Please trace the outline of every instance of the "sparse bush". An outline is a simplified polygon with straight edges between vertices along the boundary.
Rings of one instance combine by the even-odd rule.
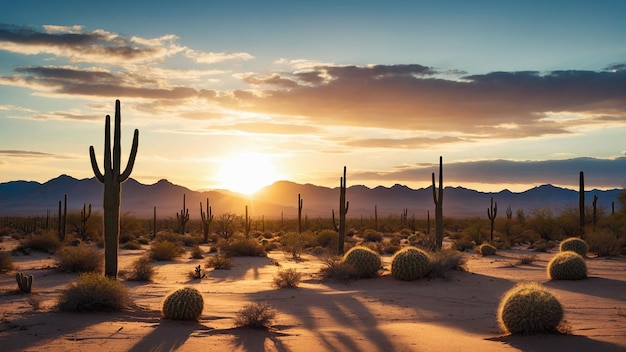
[[[191,258],[194,259],[202,259],[203,257],[203,250],[197,245],[193,247],[191,251]]]
[[[281,270],[277,272],[276,276],[274,276],[273,281],[274,285],[278,288],[296,288],[299,284],[303,275],[295,270],[297,269],[290,268],[290,269]]]
[[[130,240],[122,245],[123,250],[124,249],[133,250],[141,250],[142,248],[142,247],[141,243],[137,240]]]
[[[338,233],[333,230],[326,229],[322,230],[315,234],[315,241],[314,246],[318,246],[326,248],[330,248],[334,249],[337,248],[338,240]]]
[[[213,268],[217,270],[223,270],[232,268],[233,264],[233,258],[225,255],[216,255],[211,257],[210,256],[205,265],[205,267],[209,268]]]
[[[77,281],[73,283],[62,293],[58,303],[58,308],[62,311],[76,312],[97,311],[118,311],[129,306],[131,302],[130,295],[126,286],[117,281],[95,273],[84,273],[79,275]]]
[[[280,241],[282,248],[283,252],[291,255],[295,259],[299,259],[306,245],[306,240],[304,234],[296,232],[288,232],[280,237]]]
[[[361,246],[351,248],[343,257],[341,261],[353,265],[357,271],[359,277],[362,278],[374,277],[378,275],[382,263],[380,255],[372,249]]]
[[[585,238],[588,245],[588,249],[590,253],[595,253],[599,256],[607,256],[616,255],[620,254],[622,246],[626,237],[622,236],[621,242],[617,237],[617,236],[606,229],[601,229],[594,232],[589,233],[585,234]]]
[[[381,252],[385,254],[393,254],[400,250],[401,248],[399,244],[394,243],[392,243],[396,241],[391,241],[387,242],[384,242],[382,247]]]
[[[366,229],[363,234],[363,239],[368,242],[378,242],[382,241],[383,236],[382,233],[377,231],[373,229]]]
[[[497,313],[499,325],[504,332],[512,334],[526,334],[549,333],[556,332],[563,318],[563,309],[558,299],[538,283],[524,283],[515,286],[504,294],[500,302]]]
[[[10,252],[0,252],[0,272],[6,272],[10,271],[14,269],[13,258]]]
[[[518,262],[519,265],[527,265],[531,264],[536,260],[536,256],[534,255],[525,255],[521,257]]]
[[[262,246],[256,239],[252,239],[238,238],[231,242],[223,241],[220,242],[220,249],[228,256],[266,256],[267,254]]]
[[[478,254],[480,254],[482,256],[488,256],[495,255],[497,250],[496,247],[490,244],[485,243],[485,244],[480,245],[477,249]]]
[[[156,273],[156,271],[149,257],[143,256],[133,261],[132,265],[126,276],[126,279],[132,281],[141,281],[145,282],[152,281],[152,279]]]
[[[466,262],[466,257],[459,251],[451,249],[444,249],[430,254],[430,269],[428,275],[431,279],[436,277],[443,278],[447,277],[449,271],[454,270],[463,270]]]
[[[256,329],[267,329],[271,327],[277,315],[277,311],[267,302],[262,302],[260,303],[253,303],[244,305],[242,309],[238,311],[235,320],[235,327],[244,327]]]
[[[358,272],[354,265],[344,262],[338,257],[329,257],[323,260],[325,267],[322,268],[321,271],[322,276],[326,279],[333,279],[342,282],[346,282],[353,279],[357,279],[359,276]]]
[[[62,245],[61,241],[53,231],[46,231],[40,234],[35,234],[31,235],[26,238],[21,240],[19,245],[17,249],[23,251],[26,249],[36,250],[42,252],[49,253],[53,253],[59,249]]]
[[[587,243],[583,240],[579,238],[572,237],[566,239],[561,242],[560,247],[560,252],[567,251],[572,251],[580,255],[584,258],[586,256],[588,247]]]
[[[58,261],[58,270],[64,272],[76,272],[80,273],[87,272],[101,272],[103,268],[104,260],[103,254],[95,248],[85,245],[80,245],[75,247],[65,247],[57,251]]]
[[[559,252],[552,258],[547,267],[548,277],[553,280],[579,280],[587,278],[587,267],[584,258],[578,254],[572,251]]]
[[[152,243],[150,253],[150,258],[153,260],[162,261],[171,260],[183,254],[185,251],[181,243],[179,242],[173,242],[166,240],[158,240]]]
[[[535,250],[537,252],[548,252],[555,247],[554,243],[550,241],[547,241],[543,239],[542,239],[535,241],[530,248]]]
[[[405,281],[412,281],[423,277],[427,275],[430,269],[429,258],[429,254],[423,250],[416,247],[409,246],[402,249],[395,253],[392,259],[391,270],[392,276],[397,279]]]
[[[203,239],[200,237],[188,234],[184,234],[186,235],[181,235],[180,234],[179,239],[183,244],[184,246],[191,247],[196,247],[200,244],[199,243],[203,242]]]
[[[203,297],[197,289],[188,287],[177,290],[169,295],[168,295],[163,303],[162,309],[163,317],[172,320],[190,320],[195,321],[199,320],[203,310]]]
[[[467,250],[473,250],[474,248],[474,243],[471,241],[467,239],[463,238],[458,238],[460,239],[455,240],[453,244],[452,245],[452,249],[455,249],[459,251],[463,252]]]

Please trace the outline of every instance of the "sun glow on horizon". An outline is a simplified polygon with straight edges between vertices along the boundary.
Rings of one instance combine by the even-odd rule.
[[[222,160],[220,169],[217,175],[219,183],[219,187],[232,191],[248,195],[252,195],[263,187],[271,184],[279,180],[280,176],[277,172],[271,158],[267,155],[258,153],[243,153],[234,155]]]

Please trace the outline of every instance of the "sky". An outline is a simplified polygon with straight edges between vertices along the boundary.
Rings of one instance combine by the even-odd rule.
[[[521,191],[546,183],[577,189],[579,171],[585,171],[586,188],[623,188],[626,178],[626,1],[232,1],[102,1],[24,1],[3,2],[0,14],[0,182],[19,180],[44,182],[65,173],[78,178],[93,178],[88,149],[93,145],[101,169],[103,165],[105,116],[115,114],[115,99],[121,100],[122,132],[122,168],[130,153],[134,129],[139,129],[139,149],[131,177],[148,185],[164,178],[194,190],[225,188],[246,193],[278,180],[337,187],[345,165],[348,185],[428,187],[441,155],[445,185],[471,188],[483,191]]]

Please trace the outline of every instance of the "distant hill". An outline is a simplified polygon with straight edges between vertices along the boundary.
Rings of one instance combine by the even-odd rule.
[[[280,181],[264,188],[251,197],[223,190],[197,192],[163,179],[152,185],[142,184],[131,178],[122,185],[122,212],[130,212],[140,217],[151,218],[156,205],[158,218],[175,218],[182,207],[183,194],[186,194],[186,205],[192,219],[199,219],[200,201],[204,207],[208,196],[214,215],[226,213],[244,214],[246,204],[252,217],[280,218],[281,214],[288,218],[297,217],[297,200],[300,193],[304,203],[303,212],[310,217],[330,217],[333,208],[338,209],[339,189],[299,183]],[[0,184],[0,216],[24,216],[45,215],[49,209],[54,215],[58,208],[58,201],[68,194],[68,211],[78,211],[85,203],[92,204],[94,211],[102,211],[103,186],[94,178],[80,180],[67,175],[62,175],[43,183],[28,181],[13,181]],[[460,187],[446,187],[444,193],[444,215],[452,217],[485,217],[492,196],[499,206],[499,216],[503,216],[508,204],[515,211],[521,209],[528,212],[538,208],[549,208],[555,212],[578,206],[578,192],[550,185],[544,185],[517,193],[506,190],[498,192],[481,192]],[[391,187],[378,186],[372,189],[361,185],[350,186],[347,190],[347,199],[350,203],[348,217],[356,218],[373,216],[375,205],[379,216],[400,215],[404,209],[418,218],[424,218],[428,210],[433,211],[432,187],[416,189],[397,184]],[[591,206],[591,200],[594,194],[599,196],[598,205],[610,212],[611,202],[615,202],[622,189],[605,190],[591,190],[586,192],[587,206]]]

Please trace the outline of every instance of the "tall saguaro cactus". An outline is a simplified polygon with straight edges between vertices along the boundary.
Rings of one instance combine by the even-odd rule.
[[[489,217],[490,223],[490,242],[493,243],[494,222],[497,215],[497,202],[496,202],[494,207],[493,197],[491,197],[491,203],[490,208],[487,209],[488,219]]]
[[[67,222],[67,194],[65,194],[64,196],[63,209],[63,213],[62,210],[62,201],[59,201],[58,206],[58,217],[57,232],[58,236],[61,241],[64,241],[66,236]]]
[[[442,161],[442,156],[440,156],[439,161],[439,183],[438,194],[436,189],[435,180],[435,172],[432,173],[433,198],[435,206],[435,242],[437,249],[441,249],[443,242],[443,209],[442,205],[443,201],[443,184]]]
[[[349,207],[349,203],[346,199],[346,185],[347,181],[346,176],[346,166],[344,166],[343,171],[343,177],[340,178],[340,192],[339,215],[339,224],[338,231],[339,235],[338,248],[338,253],[343,254],[344,252],[344,246],[346,230],[346,216]],[[334,218],[333,221],[334,224]]]
[[[94,147],[90,146],[89,150],[92,169],[98,181],[104,184],[104,197],[103,201],[104,217],[103,216],[104,228],[105,264],[105,275],[113,279],[117,279],[120,222],[121,184],[129,178],[133,168],[138,148],[138,143],[139,131],[135,129],[129,158],[125,169],[121,171],[121,124],[120,101],[116,99],[113,144],[113,149],[111,150],[110,116],[106,115],[105,128],[104,165],[103,172],[100,171],[96,160]]]
[[[302,233],[302,217],[303,199],[301,198],[301,194],[298,194],[298,232],[301,233]]]
[[[187,195],[183,194],[183,206],[179,215],[178,211],[176,215],[178,222],[180,235],[185,233],[185,226],[186,224],[189,220],[189,210],[186,206],[186,196]]]
[[[214,217],[212,213],[212,209],[209,203],[209,199],[207,196],[206,201],[206,212],[204,212],[202,206],[202,202],[200,202],[200,210],[203,232],[204,238],[204,243],[208,243],[209,232],[210,230],[210,225]]]
[[[580,170],[579,177],[579,223],[581,238],[583,234],[584,233],[585,221],[585,203],[584,176],[584,172]]]
[[[84,239],[86,239],[87,233],[87,223],[89,218],[90,218],[92,210],[92,207],[91,202],[87,208],[85,203],[84,202],[83,209],[80,214],[81,226],[80,225],[79,235]]]

